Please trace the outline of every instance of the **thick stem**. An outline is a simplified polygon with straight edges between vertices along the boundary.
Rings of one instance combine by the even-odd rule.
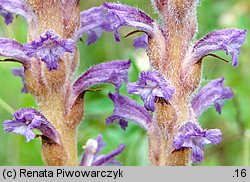
[[[65,111],[64,102],[63,96],[57,93],[53,94],[50,94],[45,97],[36,99],[38,100],[40,110],[57,130],[60,134],[60,138],[61,144],[59,148],[57,145],[49,145],[43,144],[42,151],[43,158],[48,165],[77,165],[77,126],[82,118],[83,112],[83,100],[81,100],[81,103],[77,105],[77,111],[73,117],[69,116]],[[72,109],[70,113],[74,112],[75,108]]]
[[[164,1],[160,1],[164,7],[159,9],[164,19],[165,25],[163,37],[164,36],[165,43],[159,42],[164,46],[156,46],[160,44],[154,40],[160,36],[160,32],[149,40],[149,54],[153,67],[163,75],[175,88],[175,92],[173,97],[168,103],[164,102],[157,103],[157,108],[154,114],[154,119],[159,128],[160,132],[149,132],[149,154],[152,165],[188,165],[190,153],[190,149],[184,149],[177,151],[173,149],[173,137],[177,134],[179,129],[188,120],[189,104],[188,106],[190,93],[186,91],[186,87],[182,80],[181,70],[184,58],[192,42],[192,40],[196,32],[196,0],[168,0]],[[160,138],[158,143],[153,142],[155,138]],[[160,54],[153,54],[154,50],[158,50]],[[161,47],[161,49],[157,49],[157,47]],[[162,51],[162,47],[166,48]]]
[[[83,99],[80,99],[78,103],[68,112],[66,113],[65,103],[67,103],[67,92],[70,88],[72,75],[74,72],[78,63],[78,49],[72,53],[65,53],[59,62],[59,66],[58,70],[48,71],[44,62],[34,58],[30,67],[25,70],[25,80],[30,93],[32,93],[36,98],[41,113],[47,118],[60,134],[60,138],[61,144],[57,144],[47,138],[43,137],[42,154],[45,163],[49,165],[77,165],[77,127],[83,115]],[[38,18],[34,21],[29,23],[29,27],[28,40],[30,41],[38,39],[40,35],[47,31],[48,29],[52,29],[63,39],[71,38],[74,32],[78,29],[80,22],[80,15],[79,0],[30,0],[31,1],[26,1]]]

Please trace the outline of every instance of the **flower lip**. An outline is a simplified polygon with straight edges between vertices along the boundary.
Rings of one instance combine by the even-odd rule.
[[[209,83],[201,89],[192,101],[191,104],[197,118],[214,103],[216,110],[219,114],[221,113],[221,109],[224,104],[224,100],[229,99],[231,99],[234,95],[230,87],[224,87],[224,77],[221,77],[221,78],[214,80]]]
[[[214,31],[209,33],[203,38],[197,42],[193,48],[192,54],[193,58],[191,60],[195,62],[199,60],[207,54],[211,52],[222,50],[223,50],[227,53],[225,54],[230,54],[232,57],[232,65],[237,67],[238,63],[238,56],[240,53],[240,49],[243,43],[245,42],[246,38],[246,30],[242,30],[234,28],[229,28],[227,29]]]
[[[114,110],[111,116],[106,119],[106,123],[109,124],[116,122],[121,126],[121,128],[125,130],[127,126],[127,120],[130,120],[140,126],[147,131],[148,131],[149,126],[151,123],[152,118],[148,111],[143,107],[135,101],[127,97],[120,95],[117,93],[114,94],[110,93],[109,94],[110,99],[114,102]]]
[[[205,144],[218,144],[221,140],[221,131],[218,129],[203,130],[196,122],[187,122],[180,128],[179,132],[174,138],[173,143],[173,147],[178,150],[178,149],[185,148],[192,148],[191,157],[192,162],[196,162],[194,163],[201,162],[204,158],[204,152]]]
[[[34,109],[28,108],[23,108],[13,113],[14,119],[12,120],[8,120],[4,122],[4,130],[7,132],[11,132],[23,135],[26,139],[27,142],[34,139],[36,135],[32,130],[33,129],[37,129],[41,131],[42,135],[43,135],[49,138],[55,142],[59,144],[60,144],[60,141],[59,134],[56,130],[49,122],[41,113]]]
[[[32,57],[36,56],[41,58],[42,61],[45,62],[47,67],[49,71],[58,69],[58,62],[61,56],[63,56],[65,52],[71,53],[74,51],[75,47],[75,43],[76,42],[71,39],[67,39],[63,40],[52,30],[50,29],[46,31],[44,35],[40,36],[40,39],[36,41],[31,41],[33,42],[24,45],[27,56]]]
[[[156,108],[155,103],[157,97],[162,98],[166,100],[170,100],[174,94],[175,88],[169,84],[169,82],[161,75],[157,72],[153,71],[144,71],[140,73],[138,81],[133,83],[128,83],[127,86],[128,93],[131,94],[131,93],[140,95],[142,100],[144,101],[144,105],[147,110],[151,111],[155,111]]]
[[[128,78],[128,69],[130,68],[131,62],[130,60],[117,60],[115,61],[108,62],[106,63],[102,63],[94,66],[88,70],[75,81],[72,87],[72,94],[69,99],[68,108],[71,108],[75,101],[81,93],[85,92],[89,87],[100,84],[105,83],[110,83],[116,86],[116,92],[118,92],[120,87],[122,86],[123,82],[127,82]]]
[[[6,38],[0,38],[0,56],[2,56],[10,58],[16,60],[18,62],[19,62],[25,66],[29,65],[30,61],[28,56],[26,55],[25,48],[22,44],[14,40],[13,40]]]
[[[96,42],[101,36],[104,31],[111,32],[109,31],[113,31],[113,24],[115,20],[114,17],[110,16],[105,14],[105,10],[103,6],[99,6],[101,7],[94,7],[85,11],[81,12],[80,17],[80,22],[81,22],[79,30],[78,30],[74,36],[75,38],[73,39],[78,40],[82,35],[86,33],[88,35],[87,44],[89,45]]]
[[[154,28],[154,23],[155,21],[142,11],[136,8],[135,8],[125,5],[117,3],[112,3],[104,2],[103,6],[108,12],[109,16],[113,16],[116,20],[114,24],[113,23],[113,28],[115,36],[116,41],[120,41],[120,37],[119,36],[118,31],[121,26],[127,26],[134,27],[146,32],[149,35],[153,35]]]
[[[24,0],[0,0],[0,11],[4,11],[9,14],[15,14],[23,16],[27,21],[30,21],[36,19],[36,17],[33,12],[29,9],[28,5],[26,4]],[[12,22],[7,22],[10,23]]]

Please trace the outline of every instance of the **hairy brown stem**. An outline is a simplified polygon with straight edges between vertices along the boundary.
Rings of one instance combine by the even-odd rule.
[[[76,139],[77,131],[77,127],[83,115],[83,99],[79,99],[79,103],[75,104],[73,108],[67,113],[66,112],[65,103],[67,103],[67,92],[70,88],[72,75],[78,63],[78,51],[76,47],[76,51],[71,54],[65,53],[59,62],[59,66],[58,70],[48,71],[44,62],[34,58],[33,59],[29,68],[25,70],[25,79],[29,92],[35,96],[41,113],[47,118],[60,134],[60,138],[61,144],[57,144],[47,138],[43,137],[42,142],[42,155],[46,164],[51,165],[77,165],[77,143]],[[49,29],[53,29],[62,39],[66,39],[72,37],[73,33],[78,29],[80,22],[80,17],[79,0],[67,0],[63,1],[59,0],[32,0],[26,1],[37,17],[36,22],[30,22],[28,36],[29,41],[36,40],[38,37]]]
[[[157,30],[155,32],[155,36],[149,38],[149,55],[153,68],[161,73],[175,88],[175,92],[173,98],[167,103],[157,103],[157,108],[154,114],[154,119],[159,127],[158,132],[154,131],[149,131],[149,152],[150,160],[153,165],[188,165],[190,154],[190,149],[174,150],[173,145],[173,137],[177,134],[179,129],[188,119],[190,92],[187,92],[186,86],[182,79],[181,70],[184,58],[192,42],[192,40],[196,32],[196,8],[197,0],[161,0],[159,5],[161,9],[158,9],[162,14],[165,24],[163,33]],[[157,143],[153,142],[155,138],[158,138]],[[199,85],[193,85],[190,87],[196,87]],[[161,42],[155,40],[166,40]],[[201,65],[197,69],[201,70]]]

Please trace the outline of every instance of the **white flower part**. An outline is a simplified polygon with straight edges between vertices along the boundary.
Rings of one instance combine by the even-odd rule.
[[[92,139],[88,139],[88,141],[86,143],[86,151],[88,154],[87,156],[86,154],[85,165],[86,166],[91,166],[93,162],[95,154],[97,150],[98,146],[98,142],[96,140]]]

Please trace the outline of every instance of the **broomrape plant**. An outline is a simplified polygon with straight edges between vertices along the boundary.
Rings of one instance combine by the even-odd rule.
[[[14,118],[3,123],[5,131],[23,135],[28,142],[40,136],[42,140],[42,154],[44,162],[48,165],[77,165],[76,135],[78,126],[84,114],[84,95],[91,86],[103,83],[109,83],[115,86],[114,93],[109,92],[109,97],[114,103],[114,113],[106,119],[106,124],[117,123],[126,131],[129,119],[140,126],[148,133],[148,154],[151,165],[188,165],[189,161],[200,162],[204,159],[204,149],[206,144],[218,144],[221,140],[221,131],[217,129],[203,129],[199,124],[199,116],[211,106],[215,106],[217,112],[220,113],[225,100],[231,99],[234,95],[230,88],[224,86],[224,76],[212,81],[202,88],[200,88],[202,69],[202,59],[208,55],[220,58],[210,52],[223,51],[232,56],[232,66],[237,66],[240,49],[246,38],[246,30],[231,28],[211,32],[200,40],[195,40],[195,35],[197,31],[196,8],[199,0],[151,0],[160,18],[158,22],[139,9],[122,4],[105,2],[102,6],[80,12],[79,5],[79,0],[46,0],[40,1],[32,0],[28,1],[20,0],[0,0],[0,13],[8,24],[14,21],[13,14],[22,15],[28,22],[28,43],[24,44],[7,38],[0,38],[0,56],[8,57],[1,62],[20,62],[22,67],[14,69],[13,74],[22,78],[23,85],[22,92],[29,92],[34,96],[39,107],[39,111],[32,108],[22,108],[13,114]],[[137,82],[128,83],[128,70],[131,64],[131,60],[119,60],[103,63],[92,67],[75,80],[72,79],[79,62],[78,58],[79,54],[76,44],[83,34],[87,34],[87,44],[95,43],[104,31],[114,32],[115,41],[120,41],[119,30],[123,25],[138,29],[128,34],[128,36],[142,31],[143,35],[134,39],[134,47],[146,49],[151,65],[151,70],[141,72]],[[121,164],[113,159],[124,150],[125,146],[121,145],[108,155],[99,155],[105,144],[100,134],[96,139],[88,139],[80,165],[90,166],[95,165]],[[144,103],[144,107],[135,101],[120,94],[119,89],[126,82],[128,94],[138,94]],[[36,135],[32,129],[37,129],[41,131],[41,135]]]

